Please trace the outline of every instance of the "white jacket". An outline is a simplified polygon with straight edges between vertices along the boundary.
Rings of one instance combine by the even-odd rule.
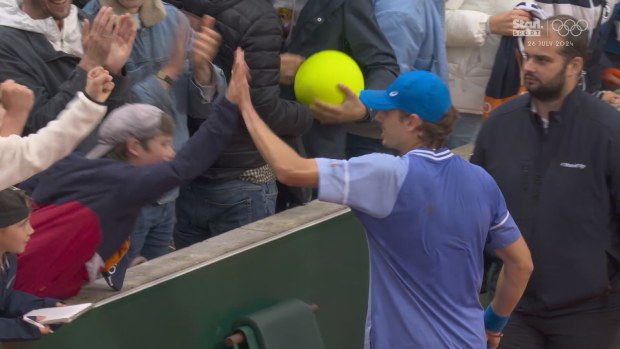
[[[454,107],[461,112],[476,114],[482,114],[485,89],[491,73],[501,36],[486,34],[486,24],[490,16],[511,10],[519,0],[446,0],[446,24],[445,28],[449,76],[449,87]]]
[[[76,96],[60,114],[57,119],[48,123],[46,127],[41,129],[36,133],[23,138],[19,136],[0,137],[0,190],[25,180],[50,166],[56,161],[67,155],[99,124],[106,112],[107,107],[96,103],[89,99],[80,91]]]

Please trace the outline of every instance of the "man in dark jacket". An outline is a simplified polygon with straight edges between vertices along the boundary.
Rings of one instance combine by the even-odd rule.
[[[265,217],[274,213],[277,191],[275,176],[255,147],[244,126],[240,125],[233,136],[231,144],[221,155],[210,169],[189,185],[183,188],[177,203],[177,224],[175,230],[175,243],[177,248],[181,248]],[[229,79],[235,47],[242,47],[251,75],[250,90],[253,104],[261,117],[277,135],[284,137],[299,137],[311,127],[312,119],[308,109],[298,102],[280,98],[279,73],[282,30],[277,16],[268,0],[194,0],[184,2],[184,9],[199,16],[208,15],[216,19],[215,27],[222,37],[220,49],[213,63],[222,68]]]
[[[68,1],[60,5],[50,1],[24,0],[22,7],[16,0],[0,0],[0,81],[11,79],[31,89],[35,95],[35,102],[24,130],[24,135],[33,133],[46,126],[49,121],[54,120],[76,94],[84,88],[88,71],[96,66],[102,65],[113,75],[115,88],[107,103],[109,111],[126,102],[126,98],[129,94],[122,69],[131,51],[135,35],[135,30],[131,16],[115,16],[110,8],[101,12],[89,26],[85,25],[85,36],[82,36],[82,25],[78,16],[78,9]],[[95,131],[78,146],[78,151],[88,151],[97,142]],[[112,25],[107,24],[119,22],[117,33]]]
[[[523,64],[524,83],[529,93],[503,104],[492,112],[479,134],[471,161],[487,170],[496,181],[505,197],[508,206],[531,251],[535,268],[525,292],[505,329],[500,348],[559,349],[620,348],[620,189],[620,115],[616,110],[577,87],[587,52],[587,32],[554,32],[550,29],[539,37],[526,37],[525,44],[526,57]],[[568,16],[555,16],[541,22],[542,28],[552,28],[551,23],[576,23],[575,19]]]
[[[295,74],[304,59],[322,50],[338,50],[346,53],[354,59],[360,67],[364,76],[366,89],[385,89],[400,72],[392,49],[377,24],[371,0],[271,0],[286,29],[283,39],[283,51],[280,70],[283,98],[295,99],[293,88]],[[392,152],[381,145],[379,125],[369,122],[374,117],[374,113],[366,108],[352,92],[348,90],[342,90],[346,97],[341,105],[334,106],[318,102],[312,104],[310,108],[315,119],[310,131],[304,135],[303,139],[284,139],[301,154],[316,157],[341,158],[375,152]],[[279,185],[278,209],[283,209],[307,202],[311,197],[309,190]]]

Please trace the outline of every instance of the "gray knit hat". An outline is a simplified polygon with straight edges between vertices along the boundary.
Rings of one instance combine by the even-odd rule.
[[[10,187],[1,191],[0,192],[0,228],[4,228],[17,223],[27,218],[30,213],[30,209],[25,192],[15,187]]]
[[[124,144],[128,139],[135,138],[140,140],[153,138],[161,133],[161,122],[164,112],[155,106],[144,104],[126,104],[114,110],[105,118],[98,131],[98,144],[86,156],[91,159],[104,157],[108,153],[118,144]]]

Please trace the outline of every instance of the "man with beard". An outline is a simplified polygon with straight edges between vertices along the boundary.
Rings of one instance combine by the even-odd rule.
[[[23,135],[34,133],[56,118],[78,92],[84,90],[88,71],[97,66],[103,66],[113,77],[115,88],[107,102],[109,111],[125,103],[129,94],[127,85],[122,69],[131,51],[136,32],[130,15],[116,16],[109,7],[103,11],[91,22],[80,22],[77,8],[71,4],[71,0],[0,0],[0,81],[11,79],[31,89],[35,96],[34,104],[24,129]],[[77,151],[86,152],[96,144],[97,139],[95,130],[78,146]]]
[[[524,295],[505,328],[500,348],[556,349],[607,348],[620,348],[620,216],[620,114],[607,104],[576,87],[587,55],[587,33],[567,24],[578,22],[570,16],[555,16],[541,22],[540,36],[526,38],[523,68],[525,88],[530,92],[498,107],[481,129],[471,161],[483,167],[494,177],[506,199],[507,205],[531,250],[535,268]]]

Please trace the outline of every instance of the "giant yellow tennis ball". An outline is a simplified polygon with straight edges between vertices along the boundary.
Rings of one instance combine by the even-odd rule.
[[[364,79],[361,70],[355,61],[346,54],[339,51],[331,50],[325,50],[314,54],[307,58],[300,66],[296,74],[294,84],[294,90],[297,100],[309,106],[316,99],[329,104],[338,105],[344,101],[345,95],[338,87],[339,82],[343,84],[353,91],[357,96],[364,87]]]

